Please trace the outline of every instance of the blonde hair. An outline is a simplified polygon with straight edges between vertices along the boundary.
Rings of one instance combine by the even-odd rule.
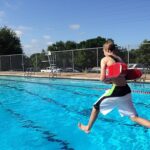
[[[109,40],[105,42],[103,46],[103,50],[108,52],[111,51],[111,52],[115,50],[115,45],[113,41],[111,40]]]

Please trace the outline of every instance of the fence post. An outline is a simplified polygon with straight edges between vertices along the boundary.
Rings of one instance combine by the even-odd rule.
[[[128,54],[128,66],[130,62],[130,57],[129,50],[130,46],[128,44],[127,48]]]
[[[0,57],[0,72],[1,70],[1,55]]]
[[[25,71],[24,68],[24,59],[23,58],[24,54],[22,54],[22,65],[23,73]]]
[[[11,59],[11,54],[10,56],[10,70],[12,70],[12,66]]]
[[[98,47],[97,49],[97,68],[99,63],[98,56]]]
[[[37,73],[37,64],[38,66],[37,61],[37,55],[39,54],[36,54],[36,69],[35,69]]]
[[[74,71],[74,53],[72,49],[72,63],[73,73]]]

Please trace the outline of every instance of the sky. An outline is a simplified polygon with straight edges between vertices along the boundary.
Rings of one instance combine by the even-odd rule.
[[[134,45],[142,43],[144,39],[150,40],[150,0],[0,0],[0,27],[6,26],[10,28],[15,31],[20,40],[25,54],[30,54],[43,51],[41,50],[43,49],[47,50],[47,46],[59,41],[63,41],[65,42],[69,40],[77,42],[93,38],[100,36],[106,38],[112,38],[117,45],[121,46]]]

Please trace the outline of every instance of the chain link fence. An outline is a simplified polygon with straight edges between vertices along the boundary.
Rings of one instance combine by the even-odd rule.
[[[23,66],[24,68],[24,55],[4,55],[0,56],[0,71],[22,71],[24,70]]]
[[[0,58],[0,71],[25,71],[29,69],[30,68],[36,72],[40,72],[42,70],[47,70],[51,68],[55,69],[59,69],[59,71],[66,72],[95,72],[99,73],[100,69],[100,61],[103,56],[104,58],[102,47],[99,47],[95,48],[77,49],[71,50],[55,51],[49,52],[45,52],[34,54],[33,54],[29,57],[28,58],[25,54],[15,55],[1,55]],[[132,53],[131,52],[133,48],[133,47],[129,46],[123,47],[118,47],[117,53],[122,57],[125,62],[129,64],[132,63],[137,63],[137,62],[133,62],[133,60],[135,61],[135,57],[138,57]],[[143,64],[147,64],[147,60],[144,61]],[[138,48],[138,46],[134,46],[134,48]],[[150,55],[150,49],[148,49],[149,53]],[[142,57],[143,56],[138,56],[140,57]]]

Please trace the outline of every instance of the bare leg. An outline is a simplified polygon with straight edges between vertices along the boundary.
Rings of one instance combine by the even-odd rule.
[[[139,124],[148,128],[150,128],[150,121],[147,120],[136,116],[135,117],[131,117],[130,119],[135,122]]]
[[[78,123],[78,127],[86,133],[89,133],[92,126],[97,118],[98,114],[99,114],[99,110],[97,110],[93,107],[89,121],[87,125],[84,125],[80,123]]]

